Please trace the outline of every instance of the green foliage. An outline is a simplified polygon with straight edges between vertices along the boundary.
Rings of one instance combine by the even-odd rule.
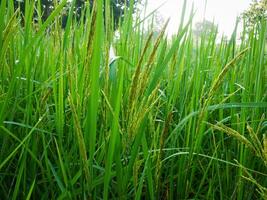
[[[130,0],[107,0],[103,1],[106,2],[110,4],[110,9],[113,15],[113,20],[115,29],[117,27],[120,20],[122,20],[125,15],[125,11],[129,10],[129,8],[131,5]],[[45,21],[49,16],[52,12],[57,4],[59,4],[60,0],[36,0],[35,3],[36,11],[38,10],[37,6],[40,6],[40,10],[42,12],[38,14],[42,16],[42,20]],[[82,14],[82,10],[84,10],[87,1],[89,3],[91,10],[93,6],[93,0],[75,0],[75,9],[73,10],[74,14],[77,19],[80,19]],[[14,4],[14,9],[20,8],[21,11],[24,16],[25,11],[25,7],[26,1],[24,0],[13,0]],[[65,8],[65,13],[63,19],[63,27],[65,27],[67,18],[68,16],[68,9],[69,11],[73,1],[69,1]],[[134,0],[133,3],[134,7],[136,7],[138,0]],[[37,14],[35,11],[35,15],[37,18]]]
[[[259,22],[263,20],[267,20],[267,0],[253,0],[253,2],[251,3],[249,8],[244,12],[243,11],[242,17],[245,21],[247,26],[252,27]]]
[[[217,27],[213,22],[206,20],[205,20],[201,22],[197,22],[195,25],[194,30],[194,34],[196,37],[200,37],[204,34],[210,35],[211,34],[214,32],[217,32]]]
[[[14,12],[12,1],[2,0],[0,9],[0,199],[234,199],[266,199],[266,157],[267,153],[266,126],[267,100],[265,51],[267,24],[263,21],[237,44],[235,31],[229,41],[223,40],[218,44],[217,32],[208,32],[196,41],[192,28],[193,10],[189,15],[189,20],[185,22],[187,12],[185,1],[180,28],[176,35],[170,40],[165,36],[167,21],[155,39],[152,25],[147,29],[139,18],[133,20],[134,0],[130,4],[129,9],[125,14],[123,22],[119,24],[119,36],[114,40],[114,35],[112,16],[111,12],[103,12],[104,0],[94,1],[94,6],[81,12],[83,23],[77,23],[73,14],[76,4],[71,5],[65,29],[60,26],[61,15],[68,1],[62,0],[44,22],[39,18],[34,24],[34,1],[27,3],[25,11],[24,25],[20,24],[21,17],[18,11]],[[115,50],[117,57],[109,59],[111,43]],[[110,10],[110,4],[106,3],[106,10]]]

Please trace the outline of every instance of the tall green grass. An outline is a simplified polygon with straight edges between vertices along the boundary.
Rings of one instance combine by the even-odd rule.
[[[109,11],[109,1],[95,1],[92,11],[87,7],[82,14],[82,22],[76,22],[71,13],[65,29],[61,28],[61,13],[67,1],[62,1],[45,22],[32,23],[34,4],[30,1],[26,1],[26,11],[23,25],[18,11],[14,11],[13,1],[1,0],[0,12],[0,199],[193,199],[266,199],[267,178],[266,113],[267,109],[266,52],[266,36],[267,26],[265,21],[260,22],[249,33],[245,27],[240,45],[235,31],[229,41],[223,39],[218,43],[218,33],[216,29],[209,33],[203,33],[201,38],[195,38],[192,29],[193,10],[189,14],[184,3],[179,32],[169,40],[165,34],[167,23],[156,38],[152,28],[146,29],[142,18],[132,19],[133,1],[118,29],[120,37],[114,41],[112,13],[108,12],[102,13],[103,5]],[[115,49],[118,56],[110,63],[109,53],[111,44]],[[189,20],[185,22],[186,14],[190,15]]]

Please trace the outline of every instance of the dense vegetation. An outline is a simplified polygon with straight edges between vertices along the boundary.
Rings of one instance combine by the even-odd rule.
[[[64,6],[64,12],[62,22],[62,27],[66,27],[66,22],[72,5],[73,5],[73,9],[72,9],[75,19],[79,22],[81,19],[81,14],[82,10],[86,7],[88,7],[92,10],[94,0],[68,0],[66,4]],[[34,3],[35,7],[33,16],[34,16],[35,21],[39,20],[40,21],[45,21],[50,15],[54,10],[60,2],[62,0],[35,0]],[[114,28],[117,27],[120,20],[123,20],[125,13],[125,12],[130,6],[131,5],[130,0],[107,0],[103,2],[110,4],[109,9],[109,11],[113,14],[110,16],[113,20]],[[19,9],[23,19],[25,15],[25,7],[27,3],[27,0],[11,0],[10,2],[9,0],[10,9],[14,9],[15,10]],[[133,0],[133,4],[134,8],[136,8],[138,4],[137,0]],[[107,7],[104,7],[103,10],[105,12]],[[1,2],[3,0],[0,0],[0,4]]]
[[[242,17],[245,21],[245,23],[247,26],[252,27],[259,21],[263,20],[267,20],[267,0],[252,0],[252,2],[247,10],[246,10],[242,13]]]
[[[248,34],[245,27],[240,42],[235,30],[229,41],[224,39],[218,42],[217,30],[203,32],[199,38],[193,37],[192,24],[193,10],[188,21],[184,21],[187,8],[185,3],[178,32],[171,40],[164,35],[166,25],[155,39],[152,28],[146,29],[140,16],[133,20],[133,1],[118,28],[118,36],[115,40],[110,11],[103,14],[103,0],[98,0],[91,13],[89,8],[82,13],[81,24],[72,19],[72,6],[65,29],[61,28],[61,13],[67,1],[63,0],[43,23],[33,23],[34,3],[26,4],[24,23],[21,23],[21,15],[11,8],[9,1],[2,0],[0,10],[0,199],[225,199],[267,199],[267,145],[266,132],[267,128],[266,41],[267,24],[265,20],[259,21]],[[115,49],[117,57],[109,58],[111,44]]]

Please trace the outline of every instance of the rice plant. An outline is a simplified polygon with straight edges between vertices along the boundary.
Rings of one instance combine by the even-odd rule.
[[[138,14],[133,19],[133,1],[116,31],[113,27],[113,16],[111,12],[101,12],[104,6],[109,11],[109,1],[95,1],[92,10],[88,5],[81,14],[81,21],[77,21],[73,15],[74,3],[69,11],[66,27],[62,29],[62,14],[67,1],[61,1],[45,21],[34,21],[33,16],[36,9],[34,1],[26,1],[24,17],[14,8],[13,1],[1,0],[0,12],[0,199],[174,199],[266,199],[267,183],[267,119],[266,43],[267,27],[266,21],[260,21],[250,33],[245,28],[239,45],[235,30],[230,40],[222,40],[218,43],[218,32],[215,28],[211,33],[204,33],[197,39],[193,36],[192,24],[194,9],[188,11],[185,0],[179,30],[171,39],[165,35],[168,20],[156,38],[153,31],[153,22],[146,28],[143,19]],[[186,22],[186,14],[190,16]],[[115,33],[120,35],[115,39]],[[116,57],[110,58],[115,53]]]

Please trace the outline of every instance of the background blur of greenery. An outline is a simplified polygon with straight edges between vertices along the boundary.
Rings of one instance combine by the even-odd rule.
[[[247,10],[243,12],[242,17],[245,21],[246,26],[253,27],[258,21],[265,20],[267,19],[267,0],[252,0],[252,2]]]
[[[123,18],[125,10],[124,8],[128,8],[130,4],[130,0],[111,0],[110,2],[111,6],[110,7],[113,14],[114,22],[114,26],[115,28],[118,24],[120,18]],[[61,1],[59,0],[36,0],[35,3],[36,7],[37,7],[39,3],[41,5],[42,19],[44,21],[45,21],[54,9],[56,5]],[[89,3],[91,8],[92,8],[94,0],[76,0],[75,2],[75,6],[74,13],[77,20],[81,17],[81,12],[84,8],[87,2],[88,3]],[[20,8],[20,9],[23,15],[25,12],[25,0],[11,0],[14,1],[14,5],[15,9]],[[63,18],[63,26],[67,25],[66,24],[68,11],[69,10],[71,5],[71,1],[69,1],[69,2],[65,7],[66,12],[65,13],[65,18]],[[136,5],[138,0],[134,0]],[[37,13],[35,13],[35,17],[37,17]]]
[[[252,28],[257,22],[263,19],[267,19],[267,0],[252,0],[250,7],[241,14],[240,19],[244,21],[247,26]],[[123,20],[124,16],[124,13],[130,5],[130,0],[111,0],[110,3],[111,4],[110,8],[113,15],[114,29],[116,29],[120,20]],[[41,4],[42,20],[45,21],[54,9],[55,5],[59,3],[59,0],[35,0],[37,8],[37,4]],[[207,20],[199,22],[195,23],[194,33],[196,37],[200,37],[201,33],[205,31],[212,31],[216,29],[215,25],[211,22]],[[93,4],[93,0],[76,0],[75,3],[74,15],[79,22],[82,10],[87,3],[89,3],[92,9]],[[160,30],[164,24],[164,19],[155,11],[155,21],[157,25],[155,27],[155,34],[159,34]],[[20,8],[23,15],[25,11],[25,0],[14,0],[14,9]],[[66,26],[67,17],[68,15],[68,11],[71,5],[71,1],[65,6],[65,12],[62,23],[62,27]],[[134,0],[134,7],[137,8],[137,5],[144,5],[146,1],[142,0]],[[35,17],[37,17],[37,13],[35,13]]]

